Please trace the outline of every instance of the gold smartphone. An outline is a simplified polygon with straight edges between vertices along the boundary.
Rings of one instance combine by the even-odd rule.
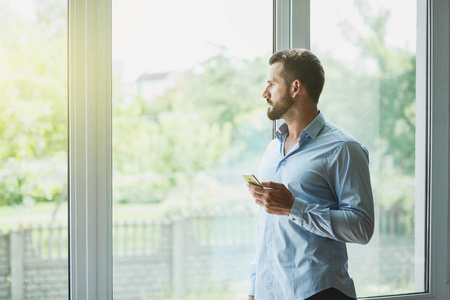
[[[255,175],[251,174],[242,174],[242,175],[247,182],[254,184],[258,186],[261,186],[262,187],[258,179],[257,179]]]

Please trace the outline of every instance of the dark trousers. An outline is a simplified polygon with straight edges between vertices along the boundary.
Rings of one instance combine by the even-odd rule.
[[[329,288],[310,297],[305,300],[356,300],[353,298],[349,297],[335,288]]]

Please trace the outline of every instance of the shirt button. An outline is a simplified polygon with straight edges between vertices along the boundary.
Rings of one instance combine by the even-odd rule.
[[[292,217],[292,221],[295,221],[297,219],[293,218]]]

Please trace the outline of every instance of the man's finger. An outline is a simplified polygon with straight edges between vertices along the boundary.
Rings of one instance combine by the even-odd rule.
[[[255,203],[264,208],[267,213],[274,214],[281,214],[285,215],[289,214],[290,210],[291,209],[288,209],[284,206],[274,202],[269,202],[261,199],[255,198]]]
[[[261,185],[264,187],[275,189],[285,189],[285,187],[282,183],[278,183],[270,181],[266,182],[261,182]]]
[[[247,183],[247,185],[249,189],[253,195],[253,196],[258,195],[262,196],[264,192],[264,188],[261,187],[253,184],[251,183]]]

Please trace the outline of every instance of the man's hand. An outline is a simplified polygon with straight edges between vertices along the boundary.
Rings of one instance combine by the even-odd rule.
[[[289,214],[294,203],[295,198],[292,194],[282,183],[268,182],[262,182],[261,184],[263,187],[248,183],[247,185],[251,194],[254,198],[256,203],[261,206],[265,209],[267,213],[279,215],[289,215]]]
[[[248,300],[254,300],[255,299],[254,296],[250,295],[248,296]]]

